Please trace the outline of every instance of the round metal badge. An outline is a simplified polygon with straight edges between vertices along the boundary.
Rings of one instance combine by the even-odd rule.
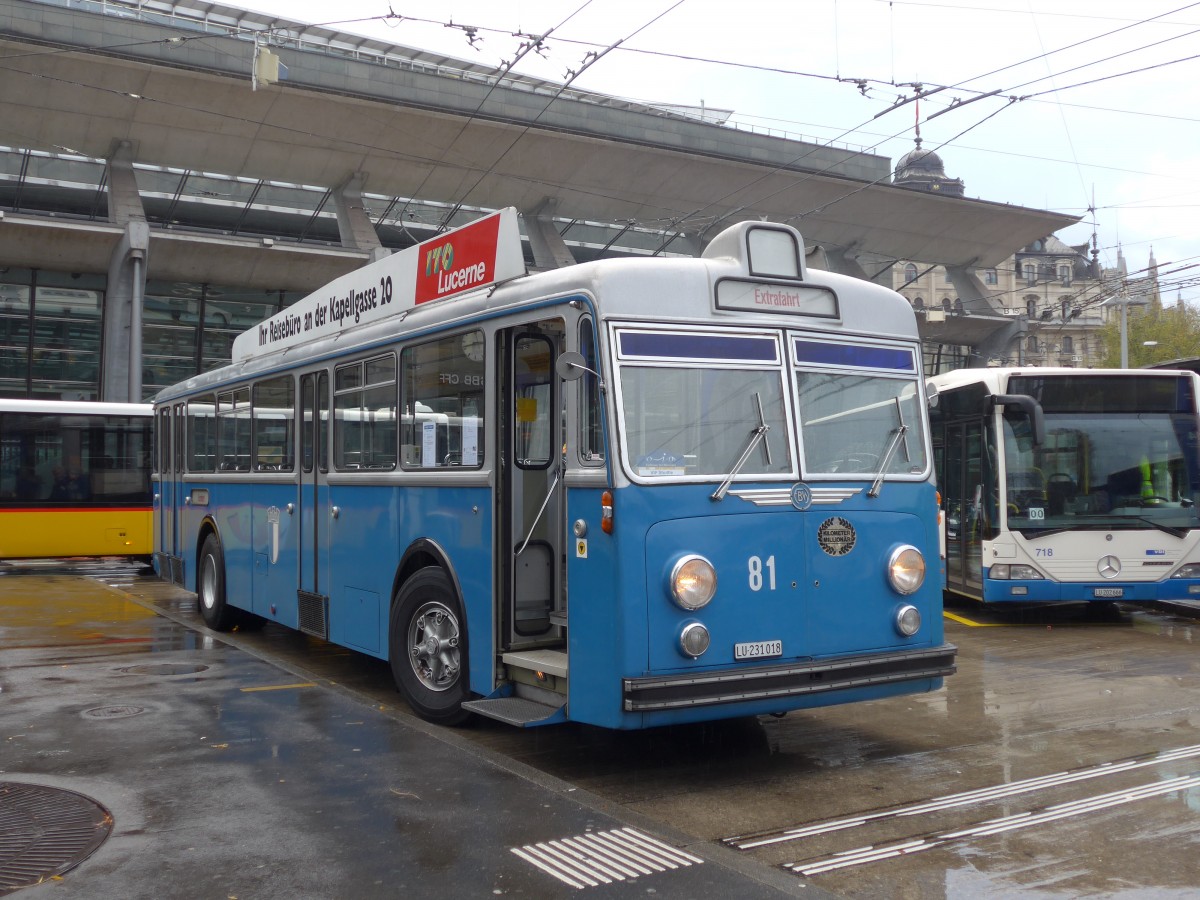
[[[802,483],[798,483],[791,488],[790,496],[791,504],[799,511],[807,510],[811,506],[812,500],[812,493],[809,487]]]
[[[831,556],[840,556],[848,554],[856,544],[856,532],[850,522],[840,517],[831,517],[823,522],[819,527],[817,533],[818,543],[822,550]]]

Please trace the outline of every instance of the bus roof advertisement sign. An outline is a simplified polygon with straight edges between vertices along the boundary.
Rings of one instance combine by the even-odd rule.
[[[523,259],[518,259],[519,267],[507,273],[497,273],[498,266],[512,261],[504,259],[500,251],[501,224],[504,210],[449,233],[418,245],[419,256],[414,288],[415,305],[453,296],[524,272]],[[514,210],[512,225],[515,232],[516,221]],[[518,233],[515,238],[518,251],[520,246]]]
[[[236,361],[261,353],[271,353],[384,319],[427,302],[449,298],[524,274],[525,269],[516,210],[510,206],[466,226],[391,255],[338,278],[279,313],[245,331],[234,340],[231,358]]]

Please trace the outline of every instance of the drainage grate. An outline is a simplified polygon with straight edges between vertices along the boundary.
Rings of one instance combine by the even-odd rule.
[[[703,863],[701,859],[630,828],[623,828],[614,831],[589,833],[568,838],[510,849],[513,853],[545,872],[574,888],[592,887]]]
[[[118,670],[123,673],[130,674],[170,676],[184,674],[194,674],[205,671],[209,668],[207,665],[201,664],[173,663],[164,663],[160,664],[143,664],[124,667]]]
[[[93,853],[109,837],[113,824],[112,816],[103,807],[83,795],[50,787],[0,781],[0,894],[35,884],[69,871]]]
[[[112,719],[132,717],[144,713],[147,709],[137,706],[107,706],[84,710],[81,714],[84,718],[95,719]]]

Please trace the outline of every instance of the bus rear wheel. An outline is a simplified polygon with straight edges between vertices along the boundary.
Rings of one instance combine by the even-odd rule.
[[[470,715],[461,705],[468,698],[467,649],[463,615],[451,582],[445,571],[437,567],[426,567],[416,572],[400,589],[391,608],[389,627],[389,660],[397,687],[417,714],[426,720],[440,724],[459,724]]]
[[[209,534],[203,543],[199,559],[197,582],[198,610],[207,626],[216,631],[228,631],[237,621],[236,611],[226,603],[225,584],[225,570],[221,545],[215,534]]]

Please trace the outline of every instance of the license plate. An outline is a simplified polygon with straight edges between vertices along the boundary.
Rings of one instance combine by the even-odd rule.
[[[1096,588],[1094,591],[1094,597],[1101,598],[1122,598],[1124,593],[1124,588]]]
[[[766,658],[783,656],[782,640],[769,640],[765,641],[735,643],[735,659],[741,660],[746,659]]]

